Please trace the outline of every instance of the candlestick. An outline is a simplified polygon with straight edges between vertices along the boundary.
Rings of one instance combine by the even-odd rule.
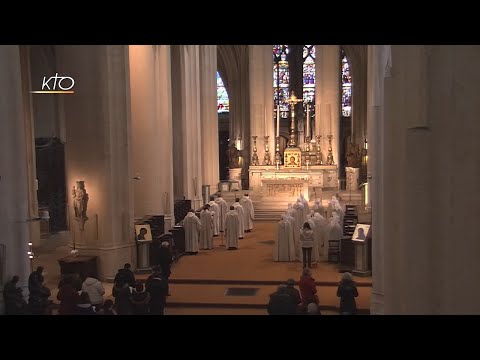
[[[280,107],[281,106],[277,105],[277,111],[276,122],[277,120],[276,125],[276,136],[279,137],[280,120]]]
[[[333,135],[327,135],[327,136],[329,143],[328,150],[327,161],[327,165],[332,165],[336,164],[334,162],[332,150],[332,144]]]
[[[298,102],[302,102],[303,100],[304,99],[299,99],[294,95],[294,91],[292,91],[292,94],[288,101],[290,105],[291,113],[291,120],[290,135],[290,139],[288,145],[290,147],[296,147],[295,130],[295,114],[294,107]]]
[[[309,137],[310,135],[310,111],[309,107],[310,109],[309,103],[307,103],[307,111],[306,120],[307,124],[306,129],[306,136]]]
[[[269,137],[267,134],[265,137],[264,135],[265,148],[265,152],[264,156],[263,165],[271,165],[271,160],[269,151],[269,147],[268,142]]]
[[[277,136],[276,139],[276,145],[275,160],[277,164],[281,164],[282,158],[282,157],[279,150],[279,136]]]
[[[254,142],[253,145],[253,152],[251,165],[257,166],[258,164],[259,166],[259,158],[257,153],[257,149],[256,140],[257,136],[252,136]]]
[[[316,165],[323,165],[323,161],[321,152],[320,143],[321,135],[316,135]]]

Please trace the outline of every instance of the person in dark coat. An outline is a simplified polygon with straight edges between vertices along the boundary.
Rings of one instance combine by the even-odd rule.
[[[66,276],[63,280],[61,286],[57,295],[57,299],[60,301],[60,305],[58,313],[60,315],[75,315],[76,306],[80,298],[78,292],[73,284],[73,280],[72,276]]]
[[[123,269],[119,269],[114,279],[114,283],[118,283],[122,279],[124,280],[122,281],[127,283],[129,287],[135,287],[136,279],[135,281],[135,276],[132,270],[131,269],[131,265],[128,263],[126,263]]]
[[[149,278],[146,283],[146,289],[150,294],[151,298],[150,303],[150,315],[164,315],[164,311],[166,304],[166,299],[168,295],[168,280],[162,276],[162,273],[157,269]]]
[[[172,254],[169,247],[169,242],[165,241],[161,243],[161,248],[159,249],[158,256],[158,263],[161,269],[162,275],[168,280],[171,274],[171,264],[173,263],[173,259]]]
[[[37,290],[41,289],[44,280],[43,273],[44,269],[42,266],[38,266],[36,270],[30,274],[28,281],[28,285],[29,293],[34,292]]]
[[[294,279],[288,279],[286,283],[286,287],[285,289],[286,293],[290,295],[291,296],[293,301],[297,308],[300,306],[301,302],[301,296],[299,290],[298,290],[293,286],[295,286],[295,282]]]
[[[86,292],[82,292],[80,295],[79,300],[76,306],[75,311],[75,315],[95,315],[96,313],[93,306],[92,305],[89,296],[90,295]]]
[[[271,294],[269,302],[267,309],[269,315],[295,315],[297,306],[294,302],[293,298],[287,293],[285,284],[278,287],[276,292]]]
[[[144,284],[137,282],[136,286],[131,295],[130,300],[132,304],[132,311],[134,315],[149,315],[149,306],[151,298],[150,294],[144,288]]]
[[[11,280],[6,282],[3,292],[3,296],[5,305],[5,315],[20,315],[25,314],[27,304],[23,296],[23,290],[17,286],[19,279],[18,275],[14,275]]]
[[[351,273],[346,272],[342,275],[342,279],[339,284],[337,290],[337,295],[340,299],[340,315],[355,315],[357,310],[356,306],[356,302],[355,298],[358,297],[358,291],[355,283],[353,280]]]
[[[43,285],[44,278],[43,275],[40,275],[34,280],[35,284],[31,286],[31,290],[29,296],[29,300],[28,304],[30,311],[31,315],[46,315],[49,313],[49,309],[50,303],[49,298],[51,295],[50,289]]]
[[[120,278],[118,282],[114,286],[112,290],[112,294],[115,299],[115,308],[118,315],[132,315],[132,305],[130,301],[131,291],[128,283],[123,279],[125,278]]]
[[[304,268],[299,283],[299,287],[301,295],[302,301],[302,310],[306,312],[308,304],[313,303],[319,305],[319,303],[315,281],[312,277],[311,268]]]

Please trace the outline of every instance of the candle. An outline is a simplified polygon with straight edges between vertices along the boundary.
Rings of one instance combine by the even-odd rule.
[[[264,133],[266,137],[267,134],[267,115],[266,106],[264,106]]]
[[[276,129],[277,131],[276,136],[279,137],[279,133],[280,121],[280,108],[278,104],[277,107],[277,114],[276,118],[277,122],[277,129]]]
[[[329,135],[332,135],[332,124],[331,109],[330,104],[326,104],[327,120],[329,124]]]
[[[307,124],[306,129],[306,136],[309,137],[310,135],[310,116],[309,105],[307,102],[307,111],[306,120]]]

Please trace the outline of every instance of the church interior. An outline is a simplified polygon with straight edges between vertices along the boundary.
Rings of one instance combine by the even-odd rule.
[[[292,280],[298,290],[307,268],[315,282],[318,309],[323,316],[343,313],[339,291],[341,280],[350,277],[357,286],[356,313],[360,315],[419,315],[480,314],[480,291],[468,285],[476,280],[480,242],[474,233],[480,212],[480,181],[478,104],[480,79],[474,68],[480,57],[480,46],[471,45],[4,45],[0,46],[0,78],[3,84],[0,105],[0,258],[0,314],[6,312],[12,277],[19,276],[17,285],[27,302],[33,273],[40,266],[43,284],[49,291],[50,313],[59,313],[59,282],[71,273],[98,279],[105,290],[103,297],[115,301],[117,275],[129,263],[137,281],[147,285],[156,272],[165,247],[171,261],[164,315],[266,315],[272,312],[268,302]],[[311,246],[306,228],[311,229]]]

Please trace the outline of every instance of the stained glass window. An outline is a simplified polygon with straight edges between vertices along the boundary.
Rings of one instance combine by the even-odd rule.
[[[315,100],[315,45],[304,45],[303,50],[303,93],[304,107],[306,110],[306,102],[308,101],[311,105],[311,112],[314,108],[313,104]]]
[[[280,105],[281,118],[287,118],[288,116],[289,109],[288,105],[289,91],[290,76],[287,56],[289,52],[288,45],[273,45],[273,82],[274,102],[275,106]]]
[[[217,83],[217,109],[218,113],[224,113],[229,112],[229,101],[228,94],[222,80],[218,71],[217,71],[216,75]]]
[[[350,117],[352,108],[352,82],[349,64],[345,53],[342,48],[341,55],[342,77],[342,117]]]

